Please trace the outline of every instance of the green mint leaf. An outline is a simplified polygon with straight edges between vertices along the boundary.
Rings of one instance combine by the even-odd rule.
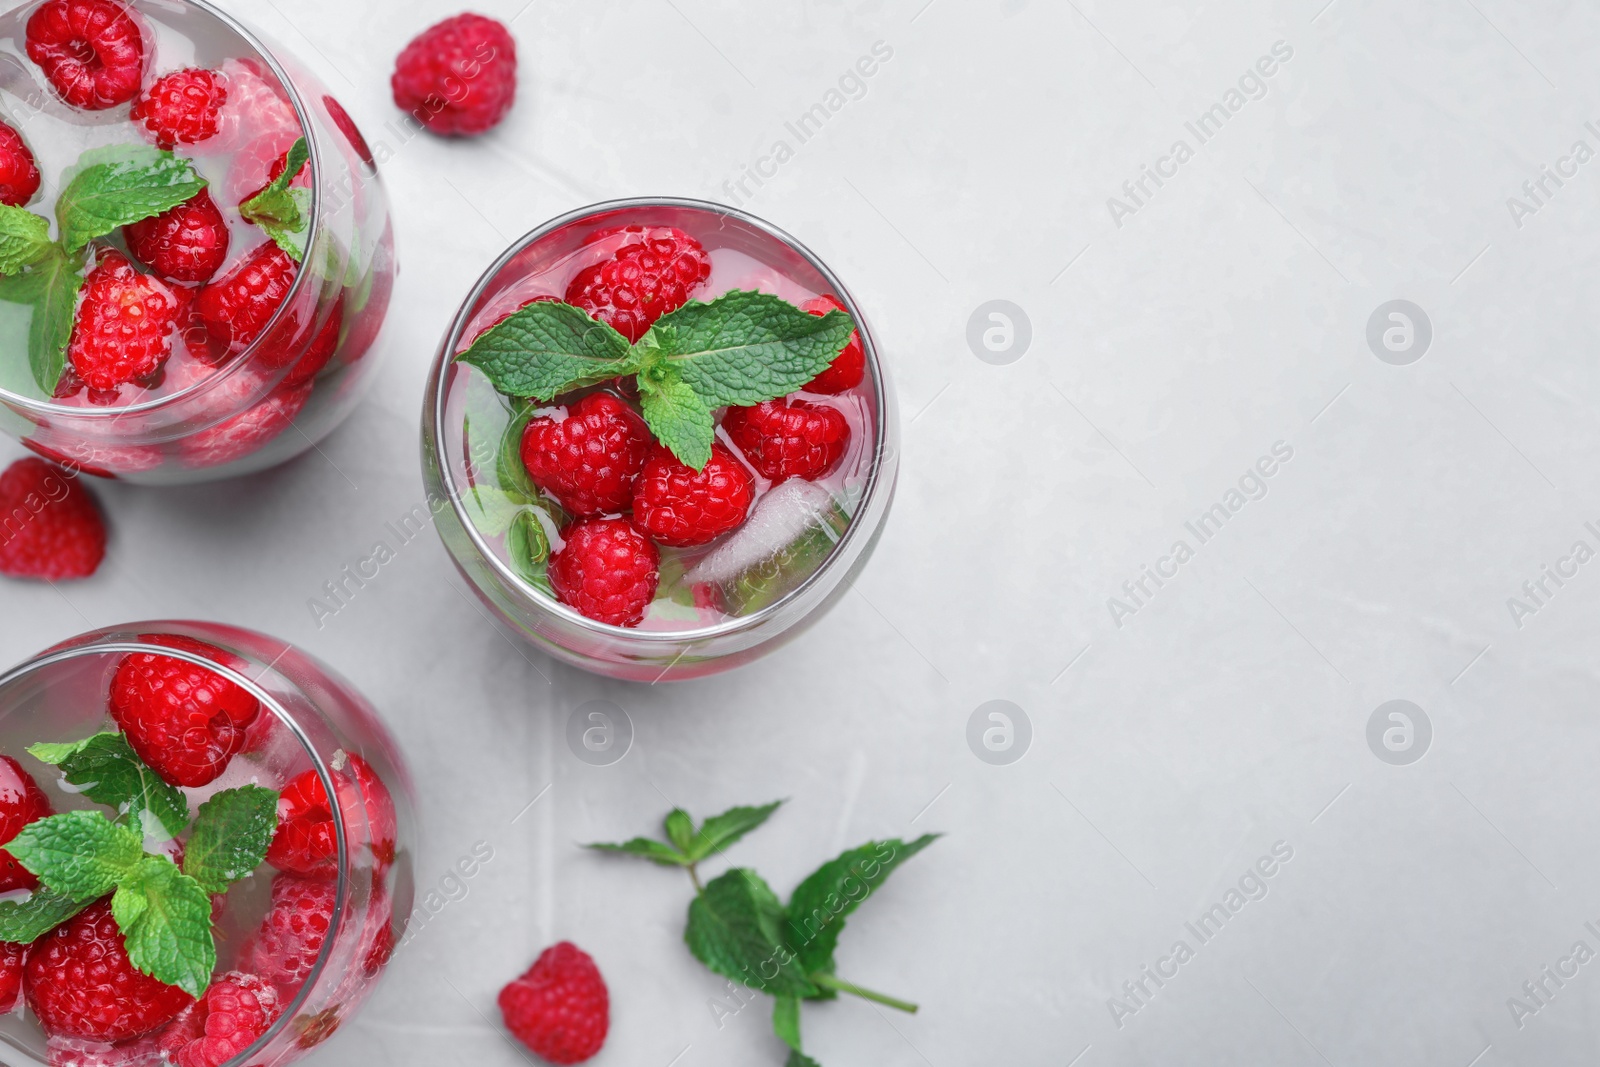
[[[502,491],[527,503],[538,502],[541,498],[539,490],[534,486],[522,457],[521,443],[528,424],[532,421],[534,408],[532,404],[521,402],[516,405],[512,419],[502,435],[496,458],[496,477]]]
[[[848,851],[825,864],[800,884],[790,897],[787,925],[788,943],[798,958],[799,966],[807,974],[835,972],[834,952],[846,918],[882,884],[895,869],[937,840],[938,835],[926,835],[909,843],[896,840],[869,843]],[[833,992],[824,992],[823,998],[833,998]]]
[[[817,317],[771,294],[734,290],[708,304],[692,302],[657,321],[650,331],[682,380],[693,389],[710,409],[729,405],[748,406],[787,395],[805,386],[839,356],[856,328],[849,315],[835,311]],[[649,334],[640,344],[652,343]]]
[[[678,850],[686,853],[690,851],[690,844],[695,834],[695,830],[692,818],[689,814],[681,809],[674,809],[664,819],[664,828],[668,838]]]
[[[208,185],[189,161],[166,151],[143,145],[117,145],[86,151],[65,179],[56,207],[62,245],[69,253],[79,251],[94,239],[110,234],[123,226],[164,213],[194,197]]]
[[[251,785],[219,792],[199,807],[191,836],[185,845],[183,873],[193,878],[207,893],[222,893],[231,884],[251,874],[264,860],[277,825],[278,794],[271,790]]]
[[[312,195],[309,189],[298,187],[275,190],[270,187],[240,206],[241,215],[248,221],[262,228],[274,242],[298,264],[304,261],[309,234],[309,225]]]
[[[608,324],[593,319],[579,309],[562,303],[539,301],[520,309],[482,333],[458,359],[482,370],[497,390],[506,396],[550,401],[563,393],[635,372],[628,340]]]
[[[517,515],[506,534],[506,546],[511,565],[520,578],[553,595],[547,573],[550,545],[548,533],[536,510],[529,507]]]
[[[80,901],[42,887],[33,891],[25,901],[0,901],[0,941],[27,944],[36,940],[87,907],[92,901]]]
[[[66,354],[72,331],[78,294],[83,284],[82,254],[69,256],[50,246],[41,260],[24,274],[0,277],[0,300],[32,307],[29,331],[29,361],[36,383],[47,398],[53,396],[66,366]]]
[[[768,885],[753,871],[736,867],[708,883],[689,908],[685,940],[693,955],[715,973],[775,996],[815,998],[822,992],[810,982],[782,935],[787,922],[785,911]]]
[[[646,838],[641,837],[619,844],[596,843],[583,846],[591,850],[629,855],[644,858],[663,866],[685,867],[689,862],[686,857],[666,844]]]
[[[525,505],[513,495],[485,485],[475,485],[465,496],[464,503],[475,528],[484,535],[490,537],[501,536],[507,533],[513,523],[525,509]]]
[[[122,734],[103,733],[70,745],[33,745],[28,751],[43,762],[60,767],[67,782],[78,787],[93,802],[106,805],[129,817],[143,834],[160,839],[175,837],[189,824],[190,816],[187,800],[181,790],[165,781],[139,758]]]
[[[48,817],[29,824],[5,845],[8,852],[53,892],[86,903],[106,894],[128,875],[144,858],[143,836],[115,824],[98,811],[81,810]]]
[[[682,846],[692,861],[697,862],[733,844],[749,832],[759,827],[783,804],[782,800],[767,805],[756,807],[736,807],[722,814],[708,819],[690,844]]]
[[[774,1032],[795,1053],[801,1052],[800,1015],[801,1002],[797,997],[781,996],[775,999],[773,1019]]]
[[[125,938],[125,946],[130,960],[138,970],[167,984],[180,987],[193,996],[201,997],[209,983],[218,958],[211,926],[211,898],[196,880],[182,873],[168,857],[147,855],[121,882],[112,901],[112,912]]]
[[[715,425],[711,408],[691,386],[677,378],[672,367],[658,367],[651,373],[641,373],[638,378],[641,395],[641,411],[646,422],[658,440],[675,454],[679,460],[698,471],[703,469],[709,461],[715,436]]]
[[[822,1067],[819,1063],[810,1057],[799,1051],[791,1049],[788,1059],[786,1061],[785,1067]]]
[[[13,275],[44,257],[52,247],[49,220],[19,207],[0,205],[0,274]]]

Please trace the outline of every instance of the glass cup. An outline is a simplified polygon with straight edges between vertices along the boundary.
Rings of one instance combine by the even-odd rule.
[[[779,229],[751,215],[713,203],[676,199],[635,199],[594,205],[553,220],[518,241],[479,280],[446,333],[425,394],[423,445],[428,516],[416,508],[417,522],[431,518],[458,569],[497,619],[534,646],[584,670],[621,679],[648,682],[704,677],[750,662],[794,637],[830,607],[865,566],[890,511],[898,469],[898,420],[894,397],[868,323],[844,285],[814,254]],[[592,620],[558,601],[547,584],[531,580],[501,524],[485,520],[485,497],[524,477],[514,442],[528,415],[497,394],[481,371],[454,358],[495,321],[538,297],[561,299],[575,274],[614,253],[624,227],[675,227],[701,242],[714,265],[706,288],[694,298],[709,301],[732,288],[764,291],[798,304],[830,296],[854,318],[866,359],[864,383],[842,396],[810,398],[843,411],[853,430],[848,453],[820,494],[816,483],[785,482],[789,498],[821,497],[833,519],[807,528],[807,536],[767,559],[752,560],[747,571],[719,576],[717,611],[687,593],[670,603],[659,594],[641,627],[625,628]],[[663,555],[661,589],[668,589],[669,567],[692,580],[706,556]],[[754,516],[777,487],[761,483]]]
[[[0,753],[16,760],[44,792],[57,814],[84,807],[104,811],[75,791],[61,788],[59,771],[34,759],[25,749],[33,743],[75,741],[115,727],[107,717],[108,688],[126,658],[157,654],[201,667],[245,689],[261,706],[244,745],[215,783],[185,791],[191,811],[214,792],[250,783],[281,791],[291,782],[318,782],[330,808],[335,847],[314,871],[274,873],[267,864],[229,888],[216,918],[217,976],[234,969],[259,975],[277,986],[281,1016],[257,1042],[228,1062],[228,1067],[279,1065],[298,1059],[335,1032],[369,995],[403,934],[413,906],[415,834],[413,788],[395,743],[370,705],[345,681],[310,656],[284,642],[247,630],[201,622],[146,622],[92,632],[58,645],[0,677]],[[22,1065],[88,1062],[109,1065],[159,1064],[160,1030],[111,1046],[45,1034],[30,1011],[0,1016],[0,1062]],[[278,893],[297,894],[303,908],[327,915],[328,933],[308,971],[301,961],[278,971],[264,923]]]
[[[343,107],[290,54],[203,0],[123,0],[143,29],[146,54],[145,88],[167,72],[193,66],[222,70],[230,90],[219,134],[197,145],[177,145],[179,154],[191,158],[231,228],[230,256],[215,278],[232,271],[265,234],[232,210],[266,184],[272,167],[302,135],[310,152],[309,227],[304,257],[289,293],[253,342],[242,348],[204,340],[205,328],[181,321],[173,353],[154,382],[126,386],[104,407],[86,393],[65,399],[47,396],[28,368],[28,307],[0,303],[0,352],[12,351],[0,364],[0,428],[43,457],[87,473],[151,485],[185,484],[235,477],[278,465],[313,447],[353,412],[377,362],[369,357],[388,308],[396,267],[388,203],[371,151]],[[107,111],[81,111],[63,102],[24,50],[26,20],[38,5],[30,2],[0,16],[0,117],[19,130],[36,155],[48,195],[85,148],[139,141],[126,104]],[[50,215],[43,192],[29,208]]]

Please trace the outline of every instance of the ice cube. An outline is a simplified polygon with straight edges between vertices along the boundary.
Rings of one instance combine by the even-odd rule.
[[[828,489],[801,479],[792,479],[776,487],[762,499],[744,526],[691,570],[686,579],[689,584],[709,583],[720,587],[728,610],[734,614],[746,614],[767,606],[799,586],[821,565],[848,526],[848,517]]]

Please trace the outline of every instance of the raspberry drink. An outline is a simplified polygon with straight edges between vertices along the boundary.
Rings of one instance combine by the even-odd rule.
[[[391,741],[371,709],[347,685],[296,649],[254,633],[200,623],[147,623],[79,637],[0,677],[0,997],[0,1061],[10,1064],[213,1067],[290,1063],[331,1035],[359,1006],[388,962],[412,908],[410,789]]]
[[[769,649],[820,613],[869,553],[889,509],[895,474],[893,402],[868,329],[843,287],[812,254],[757,219],[716,206],[687,201],[640,201],[598,206],[553,222],[520,242],[485,277],[448,334],[430,385],[424,441],[432,506],[442,536],[464,575],[504,621],[537,645],[590,670],[636,680],[692,677],[732,667]]]
[[[177,484],[249,474],[296,456],[332,431],[352,411],[373,366],[367,357],[385,317],[395,269],[387,203],[371,153],[342,106],[292,61],[201,0],[31,0],[0,15],[0,211],[0,426],[42,456],[91,473],[148,484]]]

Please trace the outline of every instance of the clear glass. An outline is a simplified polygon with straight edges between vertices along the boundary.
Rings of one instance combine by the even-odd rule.
[[[262,185],[261,174],[303,134],[310,148],[312,208],[307,254],[289,295],[253,345],[217,364],[190,356],[180,338],[159,382],[142,389],[125,387],[114,405],[48,398],[33,380],[24,357],[0,360],[0,427],[39,454],[95,475],[155,486],[225,479],[269,468],[305,452],[334,430],[357,405],[375,368],[371,353],[388,308],[396,267],[388,202],[371,151],[343,107],[288,53],[202,0],[123,0],[142,23],[148,56],[145,83],[188,65],[224,70],[233,86],[219,135],[196,146],[178,146],[209,182],[213,198],[228,220],[233,242],[220,278],[266,237],[232,210]],[[106,111],[80,111],[62,102],[24,50],[24,27],[36,4],[29,3],[0,16],[0,117],[19,129],[34,151],[46,184],[30,209],[47,213],[56,181],[85,148],[138,140],[125,105]],[[324,368],[307,382],[296,364],[320,340],[326,345],[325,330],[337,330],[338,346]],[[28,311],[15,308],[0,327],[0,346],[12,352],[26,351]]]
[[[519,240],[480,279],[444,337],[426,393],[423,423],[424,468],[433,520],[459,571],[502,623],[536,647],[595,674],[649,683],[706,676],[750,662],[794,636],[825,612],[866,564],[890,510],[898,468],[898,424],[894,398],[868,322],[844,285],[818,258],[791,237],[760,219],[713,203],[674,199],[642,199],[597,204],[554,220]],[[694,298],[708,301],[731,289],[761,290],[798,304],[824,294],[838,299],[855,319],[867,362],[865,383],[845,396],[821,398],[845,415],[852,429],[851,446],[835,471],[818,482],[837,521],[820,542],[770,565],[778,569],[802,559],[804,569],[793,574],[766,572],[758,586],[782,593],[746,599],[738,615],[710,609],[685,595],[677,602],[659,597],[640,628],[627,629],[593,621],[560,603],[543,588],[519,576],[503,534],[486,533],[478,488],[500,486],[499,442],[518,417],[478,369],[454,360],[486,326],[537,296],[561,296],[576,273],[614,252],[613,231],[625,226],[676,227],[702,242],[714,265],[708,287]],[[663,552],[662,589],[678,584],[725,541],[691,555]]]
[[[198,790],[186,789],[192,811],[213,792],[251,783],[279,790],[294,777],[314,771],[332,805],[337,847],[335,877],[317,882],[334,896],[328,937],[297,995],[283,1002],[280,1019],[254,1046],[228,1062],[228,1067],[282,1065],[301,1058],[332,1034],[367,998],[400,941],[413,906],[415,837],[413,786],[394,742],[371,706],[346,682],[307,654],[281,641],[254,632],[210,623],[161,621],[117,627],[77,636],[0,677],[0,752],[17,760],[44,790],[57,813],[96,806],[59,786],[59,772],[30,757],[25,747],[39,741],[75,741],[112,727],[106,711],[109,681],[125,657],[142,652],[181,659],[211,670],[249,691],[263,707],[246,744],[218,780]],[[250,938],[266,914],[275,880],[290,877],[265,866],[228,890],[217,925],[218,975],[232,969],[249,951]],[[21,1010],[0,1018],[0,1062],[28,1067],[61,1059],[64,1048],[50,1049],[33,1015]],[[163,1062],[150,1056],[154,1035],[115,1046],[90,1046],[104,1064]],[[366,762],[392,803],[392,846],[374,840],[391,836],[390,815],[368,790],[355,788],[354,756]],[[197,652],[151,641],[164,635],[201,641],[213,651]]]

